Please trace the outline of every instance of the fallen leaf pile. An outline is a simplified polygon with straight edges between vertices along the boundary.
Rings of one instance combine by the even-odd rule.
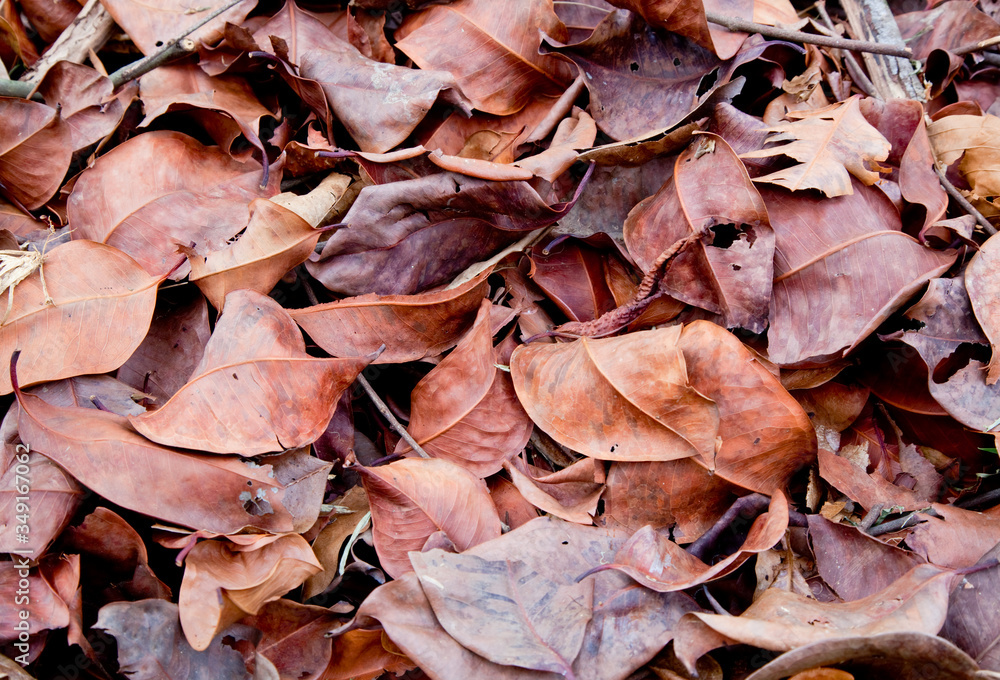
[[[334,680],[389,678],[545,680],[980,678],[1000,675],[1000,236],[1000,56],[986,40],[1000,35],[996,1],[893,3],[896,23],[922,78],[927,100],[880,98],[876,62],[811,40],[770,38],[771,27],[858,37],[845,3],[591,0],[256,2],[0,1],[0,180],[0,552],[0,669],[10,678]],[[76,59],[54,59],[93,16],[106,18]],[[129,65],[166,50],[175,58],[132,75]],[[759,33],[726,29],[725,17],[758,22]]]

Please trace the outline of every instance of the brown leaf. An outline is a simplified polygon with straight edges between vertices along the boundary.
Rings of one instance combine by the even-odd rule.
[[[66,628],[70,620],[70,612],[65,601],[56,588],[51,574],[46,575],[44,570],[38,566],[30,566],[32,560],[23,556],[12,556],[13,560],[0,563],[0,603],[0,622],[3,626],[0,641],[7,643],[18,640],[19,632],[24,631],[33,636],[42,631]],[[76,565],[76,578],[79,579],[79,561]],[[21,611],[27,612],[27,619],[22,615]]]
[[[720,136],[706,134],[697,136],[691,146],[677,158],[673,177],[653,196],[639,203],[629,214],[624,226],[624,237],[630,253],[647,272],[658,256],[677,240],[709,228],[713,238],[698,241],[671,264],[664,289],[671,297],[721,315],[727,327],[742,327],[757,333],[765,329],[773,275],[774,237],[764,203],[738,157]]]
[[[788,526],[788,502],[783,492],[777,490],[772,498],[768,512],[756,518],[739,550],[724,559],[709,566],[657,531],[651,526],[646,526],[635,533],[618,551],[611,562],[591,571],[611,569],[623,572],[645,587],[658,592],[679,591],[726,576],[735,570],[753,554],[769,550],[782,539]]]
[[[324,673],[333,656],[332,641],[324,634],[339,623],[338,616],[325,607],[299,604],[287,599],[279,599],[263,604],[257,615],[244,621],[263,633],[262,637],[256,648],[256,652],[271,661],[282,676],[302,680],[316,680],[322,676],[325,680],[329,680]]]
[[[36,556],[43,555],[51,542],[61,534],[84,498],[85,491],[57,465],[43,455],[34,452],[28,453],[23,446],[0,477],[0,525],[6,529],[0,537],[0,551],[12,553],[18,550],[25,550]],[[30,530],[27,534],[17,533],[17,516],[26,514],[24,499],[30,491]],[[21,543],[22,536],[28,539]]]
[[[403,363],[438,355],[456,344],[459,338],[472,323],[481,302],[488,291],[488,271],[455,288],[414,295],[386,295],[369,294],[305,308],[287,311],[315,343],[334,356],[362,356],[374,353],[383,345],[387,348],[372,363]]]
[[[92,68],[68,61],[59,61],[46,71],[37,89],[48,105],[56,108],[70,133],[70,149],[75,152],[98,142],[110,134],[117,128],[134,96],[136,87],[127,85],[115,95],[113,85],[109,77]]]
[[[1000,542],[1000,511],[995,508],[985,512],[976,512],[950,505],[936,503],[931,506],[939,517],[927,516],[927,521],[912,527],[907,537],[907,545],[917,554],[934,564],[955,568],[971,567]]]
[[[307,356],[301,333],[290,316],[273,299],[251,291],[236,290],[228,295],[227,304],[205,349],[204,356],[186,385],[158,409],[130,418],[130,423],[143,435],[162,444],[218,453],[239,452],[245,456],[307,446],[322,434],[333,415],[340,393],[349,386],[368,362],[367,358],[321,359]]]
[[[818,602],[797,594],[773,588],[769,589],[739,617],[697,613],[685,616],[678,625],[676,647],[679,656],[689,670],[693,670],[695,660],[705,652],[724,644],[743,643],[775,651],[786,651],[819,641],[858,636],[871,636],[887,632],[913,632],[935,635],[944,623],[949,591],[958,577],[953,571],[930,565],[918,565],[887,588],[863,599],[847,603],[830,603]]]
[[[552,183],[568,169],[579,157],[578,151],[592,146],[596,137],[597,129],[593,119],[586,112],[578,111],[575,116],[563,119],[559,124],[548,147],[540,153],[517,160],[513,165],[529,170],[535,175]]]
[[[246,207],[253,199],[275,195],[281,172],[271,172],[269,187],[259,187],[261,166],[255,162],[239,163],[217,148],[204,147],[192,137],[163,129],[138,135],[103,156],[77,180],[67,206],[69,221],[74,224],[73,238],[93,240],[115,246],[133,257],[153,275],[165,275],[185,259],[176,246],[196,243],[199,251],[219,250],[246,225]],[[150,165],[149,158],[156,158],[157,162]]]
[[[647,524],[657,529],[671,527],[675,542],[689,543],[704,534],[725,512],[735,499],[738,488],[690,459],[681,459],[674,461],[629,463],[616,461],[608,472],[602,520],[605,525],[633,533]]]
[[[678,344],[686,360],[692,387],[716,403],[720,420],[718,435],[722,441],[707,468],[727,481],[768,496],[786,487],[794,473],[812,461],[816,450],[815,434],[807,415],[776,379],[733,334],[708,321],[695,321],[685,327]],[[706,459],[693,458],[695,462],[706,464]]]
[[[1000,277],[997,272],[1000,267],[1000,260],[996,251],[1000,248],[1000,239],[990,237],[979,249],[973,257],[965,271],[965,283],[971,305],[976,317],[990,342],[993,353],[988,368],[986,385],[994,385],[1000,378],[1000,319],[995,312],[1000,302]]]
[[[477,109],[497,115],[514,114],[525,106],[532,94],[559,95],[569,79],[560,60],[538,53],[539,31],[559,39],[566,39],[566,29],[546,0],[516,0],[498,5],[487,0],[459,0],[448,5],[434,6],[410,16],[396,32],[397,47],[423,69],[441,69],[452,73],[462,91]]]
[[[61,119],[57,110],[44,104],[24,99],[5,97],[0,100],[0,116],[5,122],[0,135],[0,184],[3,188],[3,193],[30,210],[41,207],[56,193],[68,169],[72,154],[72,132]]]
[[[543,50],[563,55],[575,64],[590,94],[592,114],[599,129],[614,140],[628,140],[653,131],[671,127],[690,112],[696,100],[701,80],[721,64],[712,53],[692,42],[678,32],[664,33],[653,28],[636,13],[616,11],[606,15],[587,39],[574,45],[552,44],[551,40],[543,44]],[[714,86],[721,86],[726,80],[720,79]]]
[[[6,321],[0,329],[0,355],[6,363],[16,348],[22,351],[20,379],[23,385],[89,373],[103,373],[120,367],[139,345],[149,326],[155,303],[157,285],[162,278],[148,275],[135,261],[118,250],[98,243],[77,241],[58,246],[44,255],[42,267],[8,291],[14,302]],[[11,393],[9,375],[4,373],[0,380],[0,392]]]
[[[495,663],[571,675],[573,663],[580,651],[592,613],[594,585],[592,580],[569,584],[555,582],[538,573],[522,561],[502,560],[491,561],[472,555],[452,555],[439,550],[426,553],[416,553],[411,558],[419,580],[439,622],[446,631],[463,646]]]
[[[437,531],[444,531],[460,551],[500,536],[500,522],[484,483],[468,471],[444,460],[436,459],[403,459],[380,467],[358,468],[370,501],[373,520],[374,543],[381,565],[390,576],[397,578],[412,570],[408,555],[409,551],[419,551],[429,536]]]
[[[614,256],[608,255],[587,242],[576,239],[568,239],[551,246],[543,246],[543,242],[531,247],[530,256],[532,268],[530,272],[531,280],[573,321],[591,321],[619,306],[605,276],[606,261]]]
[[[145,56],[152,54],[203,20],[205,16],[229,4],[228,0],[215,0],[195,8],[186,0],[164,0],[152,6],[133,0],[108,0],[105,8]],[[230,8],[190,35],[190,39],[210,44],[221,38],[223,26],[228,22],[240,25],[256,4],[251,0],[245,0]]]
[[[690,3],[679,0],[613,0],[611,4],[631,11],[641,16],[650,24],[685,37],[709,50],[714,46],[705,15],[704,3]]]
[[[860,529],[842,524],[836,524],[818,515],[807,515],[810,541],[814,553],[817,571],[826,583],[845,601],[862,599],[889,586],[923,561],[918,555],[884,543],[863,533]]]
[[[350,630],[334,638],[332,659],[321,680],[374,680],[385,673],[393,673],[397,676],[406,671],[414,669],[415,665],[405,656],[398,652],[393,645],[389,644],[383,630]],[[388,651],[387,646],[391,647],[393,651]]]
[[[680,338],[681,327],[670,327],[601,340],[580,339],[574,342],[549,345],[536,344],[519,347],[511,358],[511,374],[518,397],[531,419],[557,441],[585,455],[604,460],[670,460],[697,455],[707,461],[713,459],[719,417],[716,405],[691,385],[683,354],[677,343]]]
[[[221,540],[209,540],[198,543],[185,557],[185,568],[178,601],[180,623],[189,644],[197,651],[207,650],[215,636],[246,614],[256,614],[266,602],[276,600],[322,568],[308,544],[300,535],[287,534],[279,536],[261,535],[259,541],[250,545],[234,544]]]
[[[868,186],[879,180],[879,174],[867,167],[866,162],[886,160],[892,145],[861,115],[859,104],[860,98],[855,96],[842,103],[814,111],[800,111],[788,112],[787,116],[799,120],[769,127],[769,142],[790,142],[782,145],[741,154],[741,158],[763,158],[783,154],[801,163],[757,178],[753,181],[773,183],[794,191],[813,188],[818,189],[829,197],[853,194],[849,172]]]
[[[290,531],[305,519],[307,528],[314,521],[329,465],[307,456],[309,462],[296,465],[292,477],[281,470],[281,461],[255,466],[233,457],[206,456],[154,445],[130,428],[126,419],[113,413],[91,409],[52,406],[35,395],[15,390],[21,409],[17,428],[25,444],[52,459],[87,487],[114,503],[165,521],[221,533],[233,533],[249,525],[263,530]],[[150,494],[147,487],[151,479],[159,484],[156,494]]]
[[[928,280],[949,269],[958,251],[934,251],[919,244],[914,238],[902,232],[899,212],[878,188],[868,188],[856,183],[852,194],[830,198],[818,198],[803,192],[793,194],[782,190],[761,189],[776,238],[775,273],[768,331],[768,357],[780,366],[826,362],[853,349]]]
[[[979,676],[977,663],[958,648],[937,636],[924,633],[905,631],[853,637],[843,637],[811,643],[785,653],[750,675],[746,680],[781,680],[792,674],[821,666],[844,665],[854,671],[853,677],[890,677],[900,680],[918,680],[929,676],[941,680],[967,680]]]
[[[571,209],[580,191],[569,202],[550,205],[526,182],[491,182],[449,173],[441,173],[418,178],[365,187],[343,220],[351,227],[337,231],[326,243],[320,256],[307,262],[307,270],[331,291],[352,295],[375,293],[382,295],[415,293],[447,281],[470,265],[482,260],[531,231],[554,223]]]
[[[921,327],[914,331],[904,331],[898,338],[915,349],[926,366],[927,376],[926,382],[929,393],[945,411],[965,426],[981,431],[994,429],[1000,413],[995,395],[1000,394],[1000,386],[986,384],[987,373],[985,360],[987,339],[976,319],[967,288],[962,277],[948,279],[933,279],[924,295],[906,314],[911,319],[920,323]],[[981,282],[973,282],[973,289],[978,291],[983,287]],[[973,276],[982,276],[977,270]]]
[[[1000,672],[1000,612],[992,605],[997,599],[1000,586],[1000,569],[996,564],[1000,551],[1000,545],[989,551],[978,563],[983,566],[993,563],[992,567],[966,575],[964,582],[952,593],[948,608],[948,616],[939,635],[953,642],[975,659],[983,670]]]
[[[255,199],[250,205],[250,219],[245,231],[235,243],[225,249],[208,253],[204,258],[191,249],[185,248],[191,267],[190,281],[198,286],[216,309],[222,309],[226,295],[233,290],[248,289],[266,295],[289,270],[305,261],[312,252],[322,232],[313,228],[307,221],[290,210],[265,199]]]
[[[661,594],[635,587],[624,575],[605,571],[592,577],[594,610],[586,629],[580,653],[573,662],[572,673],[577,680],[623,680],[653,657],[672,637],[678,616],[697,607],[684,593]],[[464,648],[442,628],[415,574],[407,574],[401,579],[378,588],[359,609],[356,621],[366,624],[377,619],[395,644],[429,674],[443,680],[462,680],[475,677],[499,678],[503,680],[554,680],[565,676],[496,664]],[[473,556],[486,563],[522,563],[526,572],[548,580],[556,587],[572,586],[578,574],[599,564],[621,544],[625,537],[615,532],[539,518],[500,538],[475,547],[460,557]],[[443,583],[446,595],[451,584]]]
[[[178,605],[164,600],[150,599],[136,602],[117,602],[103,606],[93,627],[105,631],[116,638],[118,653],[118,663],[120,670],[136,680],[155,680],[166,676],[180,680],[195,680],[202,677],[231,678],[241,680],[250,679],[241,653],[231,646],[223,643],[223,635],[218,636],[209,647],[202,651],[193,650],[184,638],[178,621]]]
[[[1000,195],[1000,155],[996,140],[997,133],[1000,129],[1000,118],[993,115],[947,115],[928,124],[928,132],[937,160],[947,166],[961,159],[957,167],[959,173],[971,188],[970,202],[988,215],[996,215],[997,207],[990,198]]]
[[[404,141],[416,127],[439,98],[467,112],[472,110],[451,75],[446,70],[433,70],[427,66],[418,70],[375,61],[364,56],[352,46],[332,36],[323,47],[304,51],[300,60],[302,77],[315,81],[321,86],[333,110],[363,152],[386,152]]]
[[[415,386],[411,394],[411,410],[408,431],[430,456],[447,460],[483,478],[499,471],[504,463],[523,449],[531,433],[532,423],[518,401],[509,375],[496,367],[505,360],[492,345],[491,312],[493,305],[487,300],[483,300],[473,326],[452,351]],[[402,439],[396,447],[397,452],[410,451]]]

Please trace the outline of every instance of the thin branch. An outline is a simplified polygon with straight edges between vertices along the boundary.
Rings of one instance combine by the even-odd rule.
[[[40,95],[33,95],[36,84],[32,83],[12,80],[0,79],[0,96],[21,98],[26,99],[31,98],[41,100]]]
[[[868,95],[874,95],[877,91],[875,86],[865,73],[855,57],[850,51],[842,51],[843,56],[849,73],[856,85]],[[824,25],[833,34],[835,27],[831,18],[826,9],[826,5],[825,0],[818,0],[816,3],[816,8],[819,13]]]
[[[935,163],[934,170],[937,175],[942,186],[946,191],[967,213],[975,218],[977,223],[991,236],[998,232],[989,221],[976,209],[946,177],[939,167]]]
[[[722,26],[732,31],[758,33],[766,37],[784,40],[794,41],[847,50],[894,56],[910,59],[913,52],[908,48],[901,48],[876,42],[851,40],[847,39],[811,34],[800,31],[769,26],[749,21],[736,17],[728,16],[706,11],[706,18],[711,23]]]
[[[896,519],[873,526],[866,532],[871,536],[879,536],[887,533],[891,533],[921,523],[928,521],[918,516],[916,512],[910,512]]]
[[[1000,36],[994,36],[994,37],[974,43],[967,44],[950,51],[953,54],[957,56],[961,56],[983,50],[996,45],[1000,44]]]
[[[111,74],[111,78],[113,85],[116,89],[122,85],[143,75],[163,64],[176,58],[186,56],[196,50],[196,45],[193,40],[184,40],[190,35],[201,28],[214,19],[244,0],[231,0],[230,2],[211,13],[186,31],[170,41],[160,50],[154,54],[132,63]]]
[[[988,508],[1000,503],[1000,489],[994,489],[972,497],[956,502],[955,506],[971,510],[977,510],[981,508]]]
[[[397,432],[408,445],[419,455],[424,458],[431,458],[412,437],[401,423],[397,419],[381,398],[377,394],[364,376],[358,373],[357,380],[369,397],[377,409],[389,423],[393,430]]]

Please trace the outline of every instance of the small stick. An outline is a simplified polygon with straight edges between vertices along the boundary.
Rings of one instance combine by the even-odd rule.
[[[1000,44],[1000,36],[994,36],[994,37],[981,41],[964,45],[949,51],[956,56],[962,56],[979,51],[984,50],[990,47]]]
[[[1000,489],[994,489],[973,497],[965,499],[954,504],[958,507],[973,510],[986,507],[991,507],[1000,502]]]
[[[908,59],[912,58],[912,51],[908,48],[903,48],[876,42],[854,40],[811,34],[800,31],[769,26],[749,21],[736,17],[718,14],[714,12],[706,11],[706,18],[711,23],[722,26],[732,31],[754,33],[758,33],[766,37],[813,44],[823,46],[855,51],[894,56]]]
[[[867,95],[873,95],[877,91],[875,86],[864,72],[854,55],[848,51],[842,51],[849,74],[855,82]],[[836,29],[831,18],[826,9],[825,0],[818,0],[816,7],[824,24],[832,32]]]
[[[211,13],[202,20],[166,44],[158,52],[123,67],[110,75],[113,85],[116,89],[122,85],[143,75],[172,59],[188,55],[197,49],[194,41],[184,39],[220,15],[238,4],[244,0],[231,0],[229,3]]]
[[[358,373],[357,380],[369,397],[377,409],[389,423],[393,430],[397,432],[415,452],[423,458],[431,458],[413,438],[395,417],[385,403],[377,394],[364,376]]]
[[[967,213],[975,218],[977,223],[991,236],[996,234],[997,230],[993,226],[959,191],[947,178],[940,168],[935,163],[934,170],[937,175],[942,186],[946,191]]]
[[[919,523],[925,522],[928,520],[917,517],[917,513],[914,511],[896,519],[872,527],[866,532],[871,536],[877,536],[901,530],[909,526],[913,526]]]

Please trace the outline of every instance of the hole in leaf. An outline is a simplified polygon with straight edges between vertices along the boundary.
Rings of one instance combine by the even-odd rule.
[[[632,72],[636,72],[639,70],[639,66],[636,62],[632,62],[630,65],[630,69]]]
[[[932,376],[933,381],[937,384],[942,384],[947,382],[959,371],[968,366],[971,361],[975,360],[985,364],[989,362],[991,353],[989,346],[973,343],[962,343],[947,357],[943,359],[935,366]]]
[[[682,61],[678,58],[676,56],[673,60],[673,65],[676,66],[680,66],[681,62]]]
[[[732,264],[732,269],[735,271],[739,271],[741,270],[741,266],[737,264]]]

